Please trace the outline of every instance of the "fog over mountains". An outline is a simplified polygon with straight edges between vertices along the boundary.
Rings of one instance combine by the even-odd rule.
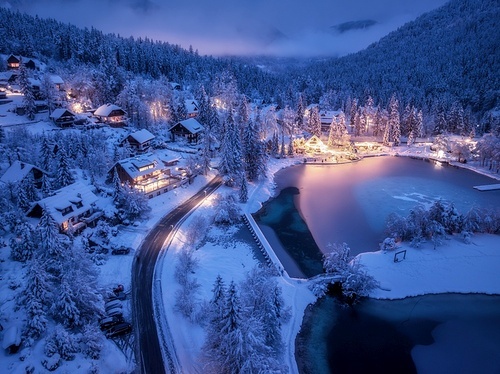
[[[10,0],[0,0],[0,6],[20,10],[29,14],[52,18],[82,27],[94,27],[105,32],[117,33],[123,36],[144,36],[181,45],[185,48],[192,46],[203,54],[226,55],[244,55],[249,54],[287,56],[340,56],[360,50],[419,15],[443,4],[446,0],[424,0],[416,2],[409,0],[354,0],[348,3],[339,1],[315,0],[304,2],[253,0],[241,0],[230,2],[223,0],[179,2],[168,2],[164,0]],[[365,20],[374,20],[370,27],[359,27]]]

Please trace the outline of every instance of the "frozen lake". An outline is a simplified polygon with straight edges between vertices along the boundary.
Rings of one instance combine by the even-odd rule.
[[[406,216],[412,208],[419,204],[428,205],[439,199],[453,202],[461,213],[466,213],[472,206],[500,207],[500,190],[482,192],[475,190],[473,186],[496,183],[497,181],[471,171],[425,161],[401,157],[374,157],[364,159],[359,162],[336,165],[299,165],[281,170],[274,176],[277,187],[283,194],[292,196],[297,209],[320,250],[325,253],[328,243],[340,243],[345,242],[350,246],[352,255],[365,252],[378,250],[378,245],[384,238],[385,221],[392,211]],[[290,200],[287,196],[274,198],[281,201],[274,203],[271,199],[264,207],[267,215],[273,215],[271,225],[263,218],[262,223],[271,226],[282,241],[281,231],[289,232],[294,226],[303,232],[303,228],[296,217],[284,231],[285,226],[275,223],[284,208],[281,202]]]
[[[275,177],[279,194],[267,203],[255,216],[259,224],[270,227],[276,235],[269,235],[271,244],[278,242],[290,255],[283,263],[292,276],[309,276],[321,272],[321,252],[325,251],[328,243],[345,242],[351,247],[351,254],[378,250],[378,243],[384,239],[385,220],[392,211],[406,216],[417,204],[429,205],[439,199],[452,202],[462,214],[474,206],[500,209],[500,191],[477,192],[472,186],[498,183],[490,178],[466,170],[419,160],[400,157],[366,158],[360,162],[340,165],[299,165],[279,171]],[[500,367],[497,357],[500,347],[500,296],[442,294],[423,296],[391,301],[368,299],[352,309],[340,308],[331,297],[322,299],[308,311],[298,340],[299,366],[302,373],[356,372],[439,373],[499,373]],[[294,266],[286,267],[291,261],[295,262]]]

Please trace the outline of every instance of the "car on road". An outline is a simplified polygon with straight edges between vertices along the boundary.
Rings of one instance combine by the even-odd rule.
[[[110,317],[106,317],[102,319],[99,321],[100,329],[103,330],[107,330],[112,327],[121,323],[125,321],[124,320],[122,316],[114,316]]]
[[[106,336],[107,338],[111,338],[127,334],[131,332],[132,330],[132,326],[130,323],[124,322],[113,326],[108,330],[107,329]]]
[[[119,247],[113,248],[111,252],[112,255],[122,255],[130,253],[131,249],[131,248],[123,246],[121,246]]]

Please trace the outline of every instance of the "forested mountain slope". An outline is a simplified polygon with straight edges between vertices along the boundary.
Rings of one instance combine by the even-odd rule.
[[[458,99],[464,107],[470,106],[474,112],[479,113],[492,109],[499,104],[500,74],[500,2],[496,0],[453,0],[438,9],[425,14],[398,29],[362,51],[339,59],[330,59],[313,63],[306,69],[297,69],[293,74],[297,80],[306,77],[315,84],[309,87],[310,96],[331,89],[341,92],[344,97],[348,95],[364,99],[368,93],[386,103],[393,93],[397,93],[403,103],[411,101],[420,106],[431,108],[438,100],[448,107]]]

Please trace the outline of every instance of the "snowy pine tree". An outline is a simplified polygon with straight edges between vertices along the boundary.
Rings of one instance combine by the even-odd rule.
[[[231,180],[236,181],[240,175],[243,169],[242,158],[242,151],[240,133],[233,119],[232,111],[230,108],[225,123],[225,130],[221,146],[221,158],[219,168],[220,172]]]
[[[248,189],[247,180],[245,175],[244,174],[241,178],[241,185],[239,193],[239,199],[240,203],[246,203],[248,200]]]
[[[56,178],[56,184],[57,188],[61,188],[69,185],[74,183],[74,178],[70,169],[67,151],[62,144],[58,149],[58,164]]]
[[[25,335],[31,338],[36,339],[46,330],[48,322],[47,315],[48,306],[50,305],[52,296],[51,291],[51,283],[52,277],[45,269],[45,264],[38,258],[34,258],[29,262],[28,269],[25,275],[26,282],[26,286],[23,292],[23,299],[27,314],[27,322]]]
[[[11,255],[12,259],[21,262],[25,262],[31,259],[37,247],[37,243],[36,232],[30,224],[26,222],[21,222],[16,225],[14,230],[13,237],[9,240],[9,245],[11,249]]]

